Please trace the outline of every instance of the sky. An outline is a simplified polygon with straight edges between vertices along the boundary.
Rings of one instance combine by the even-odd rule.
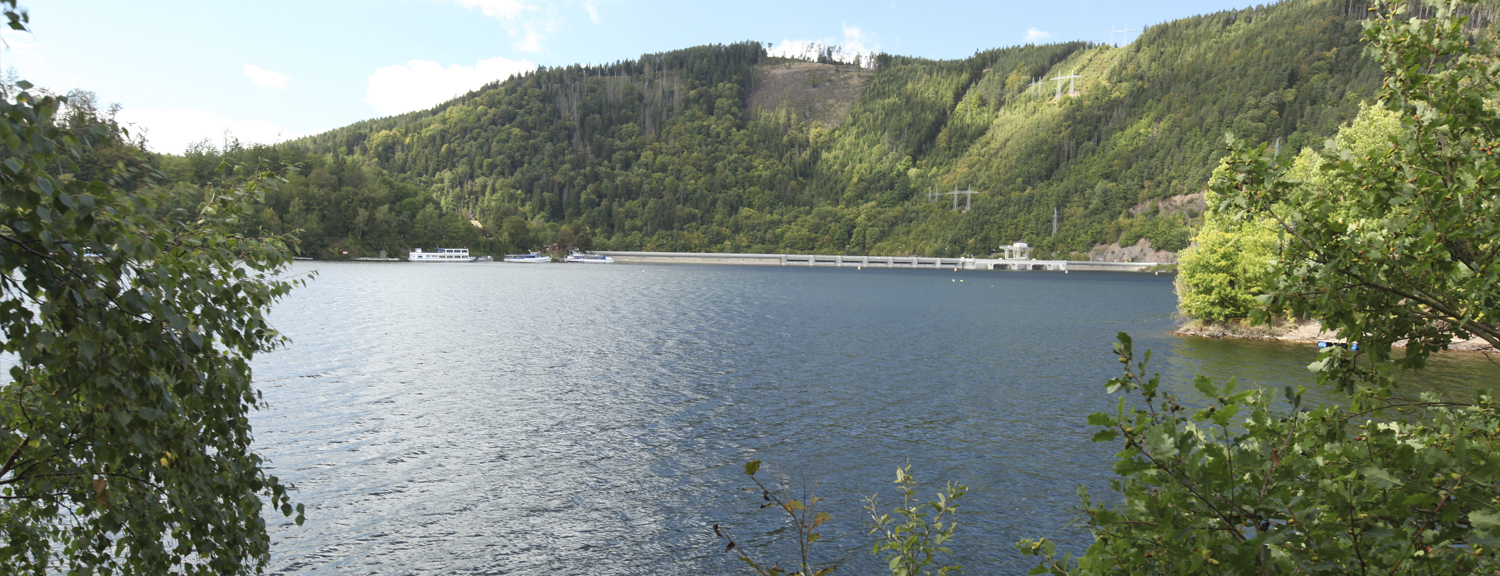
[[[484,84],[541,66],[608,63],[692,46],[752,40],[771,44],[773,53],[800,53],[809,42],[840,46],[848,53],[887,53],[938,59],[962,58],[990,48],[1080,40],[1104,43],[1134,41],[1142,27],[1194,15],[1250,6],[1248,0],[1118,0],[861,2],[835,1],[688,2],[675,0],[264,0],[257,2],[188,1],[20,0],[31,19],[30,32],[3,32],[0,69],[15,69],[20,78],[62,94],[77,88],[95,92],[101,105],[120,104],[119,119],[145,135],[149,150],[178,154],[195,141],[221,145],[227,132],[244,143],[275,143],[368,119],[428,108]]]

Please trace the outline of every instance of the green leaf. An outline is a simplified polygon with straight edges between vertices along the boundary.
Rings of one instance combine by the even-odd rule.
[[[1360,472],[1378,486],[1385,488],[1402,485],[1402,482],[1387,471],[1376,466],[1362,468]]]
[[[746,474],[752,476],[758,471],[761,466],[762,462],[758,460],[747,461],[744,467]]]
[[[826,521],[832,518],[830,513],[824,512],[817,512],[814,516],[812,527],[816,527]]]
[[[1500,515],[1494,511],[1474,510],[1468,513],[1468,518],[1470,525],[1477,529],[1492,531],[1500,531]]]
[[[1193,382],[1196,389],[1207,398],[1215,398],[1218,394],[1218,389],[1210,378],[1200,375],[1195,375]]]

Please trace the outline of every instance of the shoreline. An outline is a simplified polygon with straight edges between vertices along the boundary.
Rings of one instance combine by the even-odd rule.
[[[1290,321],[1274,324],[1270,326],[1251,326],[1209,321],[1193,320],[1168,332],[1167,335],[1246,340],[1265,340],[1295,343],[1316,343],[1320,341],[1334,341],[1338,340],[1335,334],[1323,330],[1320,322],[1316,320]],[[1452,342],[1447,349],[1439,352],[1495,353],[1496,349],[1483,340],[1478,338]],[[1394,348],[1405,349],[1404,340],[1393,344]]]

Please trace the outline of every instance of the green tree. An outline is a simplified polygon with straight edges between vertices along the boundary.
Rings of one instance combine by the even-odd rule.
[[[286,237],[245,237],[228,231],[262,194],[258,180],[210,192],[191,214],[165,211],[181,202],[168,188],[125,189],[76,177],[79,159],[88,157],[90,140],[77,138],[78,126],[60,126],[56,116],[66,99],[20,92],[0,104],[0,327],[5,333],[0,351],[15,359],[0,395],[0,573],[238,574],[261,571],[269,556],[269,541],[261,511],[266,502],[301,521],[301,505],[293,507],[284,485],[263,470],[263,460],[252,451],[248,412],[262,400],[251,385],[250,358],[281,341],[265,320],[264,311],[296,283],[276,276],[289,259]],[[27,19],[12,0],[3,0],[10,27],[23,30]],[[108,125],[90,127],[94,142],[110,142]]]
[[[1277,238],[1273,222],[1265,217],[1238,221],[1211,208],[1204,215],[1204,223],[1194,236],[1194,244],[1179,254],[1179,268],[1174,283],[1179,301],[1178,308],[1183,315],[1193,319],[1223,322],[1248,320],[1252,312],[1264,306],[1256,298],[1266,292],[1270,267],[1274,258]],[[1227,166],[1222,165],[1215,171],[1214,182],[1227,178]],[[1205,195],[1208,202],[1217,206],[1219,195],[1210,189]]]
[[[536,242],[534,235],[527,222],[519,217],[512,216],[506,219],[503,224],[503,234],[507,244],[517,250],[529,250]]]
[[[1200,320],[1231,321],[1247,320],[1256,311],[1279,312],[1257,300],[1271,291],[1271,264],[1277,258],[1279,225],[1273,214],[1263,213],[1248,217],[1236,217],[1236,207],[1224,212],[1216,209],[1222,196],[1210,189],[1206,199],[1211,208],[1205,213],[1204,225],[1194,237],[1195,245],[1181,253],[1176,284],[1180,311],[1186,316]],[[1361,159],[1389,149],[1390,139],[1400,135],[1401,123],[1395,112],[1378,106],[1362,104],[1358,115],[1330,141],[1332,147],[1322,155],[1306,148],[1295,159],[1284,175],[1285,179],[1324,198],[1331,220],[1346,220],[1352,215],[1344,199],[1360,196],[1356,183],[1335,170],[1324,170],[1325,154],[1336,157],[1347,154]],[[1210,182],[1212,186],[1221,187],[1228,184],[1230,166],[1221,163]]]
[[[1262,306],[1254,297],[1264,292],[1263,279],[1269,267],[1275,244],[1274,231],[1267,226],[1251,224],[1226,229],[1221,220],[1210,218],[1195,236],[1195,244],[1180,254],[1178,272],[1175,282],[1180,311],[1187,317],[1201,320],[1224,321],[1248,319],[1252,311]]]
[[[1195,411],[1161,389],[1144,362],[1136,363],[1129,337],[1123,334],[1116,349],[1127,370],[1107,390],[1140,396],[1137,404],[1122,398],[1115,412],[1092,415],[1097,441],[1123,440],[1112,485],[1124,497],[1117,507],[1097,506],[1081,492],[1094,543],[1078,560],[1056,557],[1053,544],[1045,540],[1022,542],[1019,550],[1044,557],[1035,572],[1060,574],[1479,573],[1500,569],[1500,457],[1500,406],[1488,390],[1467,399],[1398,396],[1392,378],[1402,368],[1419,368],[1430,354],[1466,337],[1498,343],[1493,313],[1496,308],[1500,165],[1490,157],[1500,135],[1493,39],[1467,28],[1453,5],[1381,4],[1381,17],[1368,23],[1365,35],[1386,73],[1381,102],[1400,122],[1393,135],[1362,139],[1361,130],[1375,135],[1394,125],[1377,113],[1352,127],[1344,144],[1330,146],[1316,162],[1279,166],[1266,146],[1235,149],[1226,162],[1232,175],[1219,184],[1217,210],[1240,219],[1270,218],[1282,237],[1267,280],[1269,303],[1319,320],[1346,339],[1360,341],[1359,350],[1331,347],[1311,367],[1320,382],[1350,393],[1347,405],[1302,408],[1302,386],[1284,390],[1292,410],[1278,409],[1264,390],[1236,391],[1233,379],[1222,387],[1201,376],[1194,383],[1209,405]],[[1404,355],[1392,355],[1393,343],[1406,343]],[[1256,322],[1269,319],[1265,310],[1253,313]]]
[[[1454,17],[1450,6],[1429,7],[1443,18],[1403,21],[1393,17],[1374,22],[1366,33],[1387,72],[1382,110],[1366,109],[1320,156],[1305,152],[1291,167],[1280,167],[1262,150],[1242,150],[1228,159],[1236,178],[1220,187],[1220,212],[1273,220],[1282,239],[1270,279],[1271,305],[1301,316],[1316,317],[1342,338],[1361,341],[1374,365],[1368,370],[1349,363],[1354,356],[1335,357],[1320,379],[1332,378],[1346,391],[1360,381],[1387,387],[1392,368],[1421,368],[1426,357],[1458,340],[1477,338],[1500,348],[1500,266],[1500,203],[1500,165],[1492,157],[1500,134],[1500,117],[1494,104],[1500,97],[1492,37],[1464,31],[1466,19]],[[1406,353],[1395,359],[1390,352],[1395,342],[1404,342]]]

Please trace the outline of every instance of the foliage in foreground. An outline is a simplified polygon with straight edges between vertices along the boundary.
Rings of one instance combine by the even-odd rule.
[[[1139,396],[1136,403],[1122,397],[1115,414],[1093,414],[1088,423],[1102,427],[1094,441],[1123,441],[1111,487],[1124,498],[1119,508],[1097,505],[1081,487],[1080,496],[1095,543],[1079,559],[1059,558],[1051,540],[1022,541],[1019,551],[1045,559],[1035,574],[1128,574],[1397,573],[1464,574],[1500,567],[1500,515],[1497,511],[1500,471],[1500,410],[1487,392],[1466,403],[1445,402],[1429,395],[1415,401],[1382,403],[1385,413],[1325,406],[1301,410],[1302,387],[1285,389],[1292,412],[1273,407],[1274,394],[1262,390],[1236,391],[1233,379],[1222,386],[1200,376],[1195,387],[1212,402],[1200,411],[1183,407],[1179,398],[1160,392],[1158,376],[1146,377],[1146,360],[1136,364],[1130,338],[1122,332],[1117,349],[1126,374],[1110,381],[1110,391]],[[1395,409],[1419,410],[1421,418],[1392,418]]]
[[[755,573],[761,576],[821,576],[834,570],[834,566],[816,568],[812,562],[811,547],[823,537],[816,529],[831,517],[829,513],[815,511],[816,505],[824,499],[812,494],[805,494],[799,499],[793,499],[785,478],[778,470],[776,491],[768,487],[755,476],[763,462],[755,460],[745,463],[745,472],[757,489],[741,488],[750,492],[759,491],[763,501],[761,508],[775,508],[785,513],[797,536],[797,556],[792,564],[798,571],[792,572],[780,567],[779,563],[759,561],[730,537],[728,528],[715,524],[714,529],[716,535],[727,541],[725,552],[731,551]]]
[[[297,283],[274,276],[291,259],[285,237],[245,237],[227,231],[263,193],[259,178],[209,193],[199,204],[159,188],[124,189],[148,176],[134,171],[100,174],[111,182],[80,177],[79,162],[119,136],[113,123],[60,121],[59,110],[77,111],[66,99],[25,92],[31,85],[20,82],[21,92],[0,100],[0,327],[5,332],[0,351],[15,360],[0,394],[0,573],[234,574],[260,571],[268,560],[270,546],[261,510],[266,501],[300,523],[302,510],[252,450],[248,411],[261,401],[251,386],[250,357],[280,342],[263,313]],[[25,17],[11,0],[3,0],[12,28],[24,29]]]
[[[1473,573],[1500,569],[1500,464],[1494,455],[1500,415],[1489,391],[1464,400],[1398,398],[1392,378],[1399,368],[1421,368],[1429,355],[1469,336],[1500,343],[1493,312],[1500,297],[1498,268],[1500,167],[1492,158],[1500,122],[1495,111],[1497,65],[1492,40],[1469,33],[1449,6],[1433,4],[1421,18],[1384,5],[1385,16],[1367,26],[1366,37],[1386,70],[1382,102],[1400,121],[1380,146],[1330,146],[1317,161],[1299,168],[1279,165],[1265,147],[1234,150],[1226,162],[1231,175],[1216,187],[1219,211],[1244,221],[1273,221],[1281,239],[1269,271],[1266,304],[1318,320],[1341,337],[1361,344],[1358,353],[1341,347],[1328,348],[1311,367],[1320,382],[1350,394],[1348,406],[1302,408],[1302,387],[1286,389],[1290,410],[1276,408],[1264,391],[1239,392],[1200,377],[1195,383],[1210,405],[1193,411],[1159,388],[1122,333],[1117,351],[1127,370],[1108,390],[1140,396],[1134,403],[1122,397],[1116,412],[1091,415],[1098,441],[1123,441],[1113,485],[1124,501],[1116,507],[1097,506],[1083,493],[1086,521],[1096,540],[1077,560],[1060,557],[1047,539],[1020,543],[1020,552],[1042,557],[1034,573],[1072,574]],[[1391,355],[1397,341],[1405,343],[1405,355]],[[1251,319],[1270,320],[1262,308]]]
[[[953,538],[960,524],[952,518],[959,512],[957,501],[967,493],[967,486],[947,484],[934,501],[923,503],[916,500],[918,483],[908,466],[897,468],[895,483],[901,486],[902,504],[892,510],[898,517],[880,513],[877,495],[867,496],[865,509],[871,517],[871,535],[880,535],[870,551],[878,557],[883,553],[892,576],[942,575],[962,570],[958,565],[938,566],[938,555],[953,552],[945,544]],[[770,564],[755,559],[729,535],[729,528],[714,524],[715,535],[727,542],[725,552],[732,551],[759,576],[819,576],[833,571],[837,566],[813,567],[811,548],[823,538],[816,528],[832,517],[826,512],[814,512],[813,508],[822,498],[806,494],[802,500],[793,500],[785,477],[777,471],[777,490],[768,489],[755,475],[761,468],[761,460],[746,462],[745,472],[756,485],[764,502],[760,508],[777,508],[787,515],[789,523],[797,532],[798,555],[794,564],[798,571],[791,573],[774,562]]]
[[[943,491],[937,493],[938,500],[925,503],[914,501],[917,495],[917,481],[908,466],[897,467],[895,483],[901,486],[902,504],[893,510],[898,517],[880,513],[877,496],[873,495],[866,498],[865,510],[869,513],[872,523],[871,534],[879,534],[879,539],[872,549],[872,554],[879,555],[883,552],[893,576],[942,575],[963,570],[959,565],[939,566],[934,573],[927,566],[937,564],[937,554],[948,554],[953,551],[945,545],[955,534],[959,524],[951,518],[959,512],[956,501],[967,493],[967,487],[950,483],[946,484]],[[947,523],[942,522],[948,516]]]

